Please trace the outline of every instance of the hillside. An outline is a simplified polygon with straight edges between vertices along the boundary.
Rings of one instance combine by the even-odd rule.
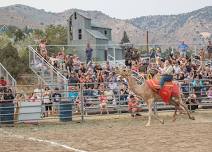
[[[149,37],[151,43],[161,43],[165,44],[170,43],[175,43],[180,40],[184,40],[188,43],[201,43],[203,39],[203,35],[210,35],[212,32],[212,5],[192,12],[176,15],[165,15],[147,16],[126,20],[122,20],[111,17],[99,11],[88,11],[78,10],[88,14],[93,20],[113,29],[113,41],[120,42],[124,30],[126,31],[131,41],[134,43],[145,44],[145,32],[148,28],[150,34]],[[46,12],[45,10],[36,9],[28,6],[22,5],[10,5],[12,6],[4,7],[0,7],[0,25],[6,24],[7,25],[11,25],[23,28],[27,25],[28,27],[37,28],[42,28],[48,25],[53,24],[61,24],[66,26],[66,22],[71,13],[75,10],[74,9],[70,9],[63,12],[59,13]]]

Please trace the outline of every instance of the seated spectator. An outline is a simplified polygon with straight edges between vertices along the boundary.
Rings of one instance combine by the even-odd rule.
[[[107,106],[107,102],[108,102],[107,96],[104,95],[104,92],[101,92],[99,97],[100,105],[99,103],[100,109],[100,113],[102,116],[103,110],[107,110],[106,111],[108,115],[109,113]]]
[[[190,91],[189,84],[188,80],[184,80],[183,84],[181,84],[182,93],[187,97],[188,96]]]
[[[36,97],[34,93],[33,93],[29,96],[28,101],[31,102],[35,102],[36,101]]]
[[[212,99],[212,87],[210,87],[207,92],[207,97],[210,99]]]
[[[132,61],[132,65],[131,70],[135,72],[139,72],[139,67],[137,62]]]
[[[13,94],[11,89],[6,89],[4,97],[4,101],[6,102],[10,102],[13,103],[14,98],[15,98]]]
[[[0,80],[0,92],[2,92],[6,91],[6,89],[7,81],[3,78],[5,77],[1,77]]]
[[[6,86],[7,85],[7,81],[3,78],[5,77],[1,77],[0,80],[0,85],[2,86]]]
[[[137,115],[141,115],[137,112],[139,112],[139,103],[137,98],[135,97],[133,96],[135,95],[130,95],[130,97],[128,103],[128,110],[133,118],[134,117]]]
[[[71,103],[74,103],[76,99],[79,95],[78,89],[79,90],[78,86],[69,86],[69,98]]]

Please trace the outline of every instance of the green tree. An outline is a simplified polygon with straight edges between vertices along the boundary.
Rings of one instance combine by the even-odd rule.
[[[17,49],[13,47],[11,43],[8,43],[8,45],[2,49],[0,49],[0,60],[1,62],[11,74],[14,78],[17,78],[19,74],[23,73],[25,71],[26,67],[27,66],[23,64],[21,58],[19,56]]]
[[[15,32],[15,42],[23,40],[25,36],[24,35],[24,34],[21,29],[17,29]]]
[[[124,31],[123,36],[121,40],[121,44],[128,43],[130,43],[129,37],[128,36],[126,32],[127,31]]]
[[[55,26],[53,25],[49,25],[45,30],[47,40],[48,44],[57,45],[55,44],[62,45],[66,45],[67,43],[67,29],[64,27],[60,25]]]

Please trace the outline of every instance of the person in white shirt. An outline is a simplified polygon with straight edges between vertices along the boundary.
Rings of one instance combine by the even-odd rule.
[[[168,82],[173,80],[173,73],[174,69],[173,68],[170,60],[166,60],[165,63],[165,65],[161,72],[162,76],[160,82],[160,87],[162,88],[165,82]]]

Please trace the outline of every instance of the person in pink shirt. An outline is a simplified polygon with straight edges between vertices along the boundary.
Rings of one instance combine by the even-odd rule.
[[[209,99],[212,99],[212,88],[211,86],[207,92],[207,95]]]

